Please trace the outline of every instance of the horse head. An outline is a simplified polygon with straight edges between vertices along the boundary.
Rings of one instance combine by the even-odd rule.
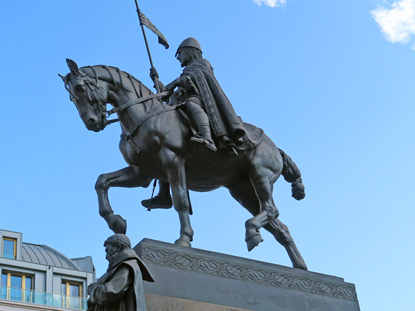
[[[94,78],[87,74],[95,73],[93,67],[85,68],[78,68],[78,65],[74,61],[67,59],[67,64],[71,72],[64,77],[59,75],[65,83],[65,87],[70,94],[70,99],[75,105],[81,118],[88,130],[98,132],[104,129],[108,123],[106,116],[106,104],[108,101],[108,91],[104,83],[97,79],[96,73]]]

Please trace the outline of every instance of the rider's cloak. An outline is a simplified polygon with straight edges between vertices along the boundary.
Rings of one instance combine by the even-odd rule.
[[[229,100],[220,86],[214,75],[212,65],[205,59],[200,59],[187,66],[180,77],[181,82],[184,84],[186,91],[189,91],[189,85],[186,80],[190,79],[192,83],[190,85],[196,88],[195,92],[201,98],[207,114],[208,114],[215,137],[219,138],[223,136],[227,136],[235,141],[244,136],[245,132],[242,121],[236,114]]]

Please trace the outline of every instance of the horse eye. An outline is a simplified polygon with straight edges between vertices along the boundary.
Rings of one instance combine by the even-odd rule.
[[[81,93],[85,92],[86,89],[85,86],[81,85],[76,85],[75,87],[75,91]]]

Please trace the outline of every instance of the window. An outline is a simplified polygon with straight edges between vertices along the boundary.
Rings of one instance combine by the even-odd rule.
[[[10,259],[16,259],[16,251],[17,243],[16,239],[8,238],[4,237],[3,240],[3,250],[2,257]]]
[[[0,299],[7,299],[7,274],[2,274],[1,276],[1,280],[0,295]]]
[[[1,283],[0,298],[3,299],[19,301],[28,302],[32,302],[33,287],[32,289],[33,284],[32,277],[24,275],[4,272],[1,277]]]
[[[82,290],[81,292],[82,287],[81,284],[73,282],[68,281],[64,281],[63,280],[62,285],[63,304],[62,306],[66,308],[77,309],[81,309],[82,307]]]

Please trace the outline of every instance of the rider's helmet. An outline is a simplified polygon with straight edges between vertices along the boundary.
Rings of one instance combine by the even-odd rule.
[[[190,47],[198,49],[201,53],[202,52],[200,43],[194,38],[192,37],[188,37],[190,38],[185,39],[179,46],[176,52],[175,56],[177,57],[177,55],[180,49],[186,47]]]

